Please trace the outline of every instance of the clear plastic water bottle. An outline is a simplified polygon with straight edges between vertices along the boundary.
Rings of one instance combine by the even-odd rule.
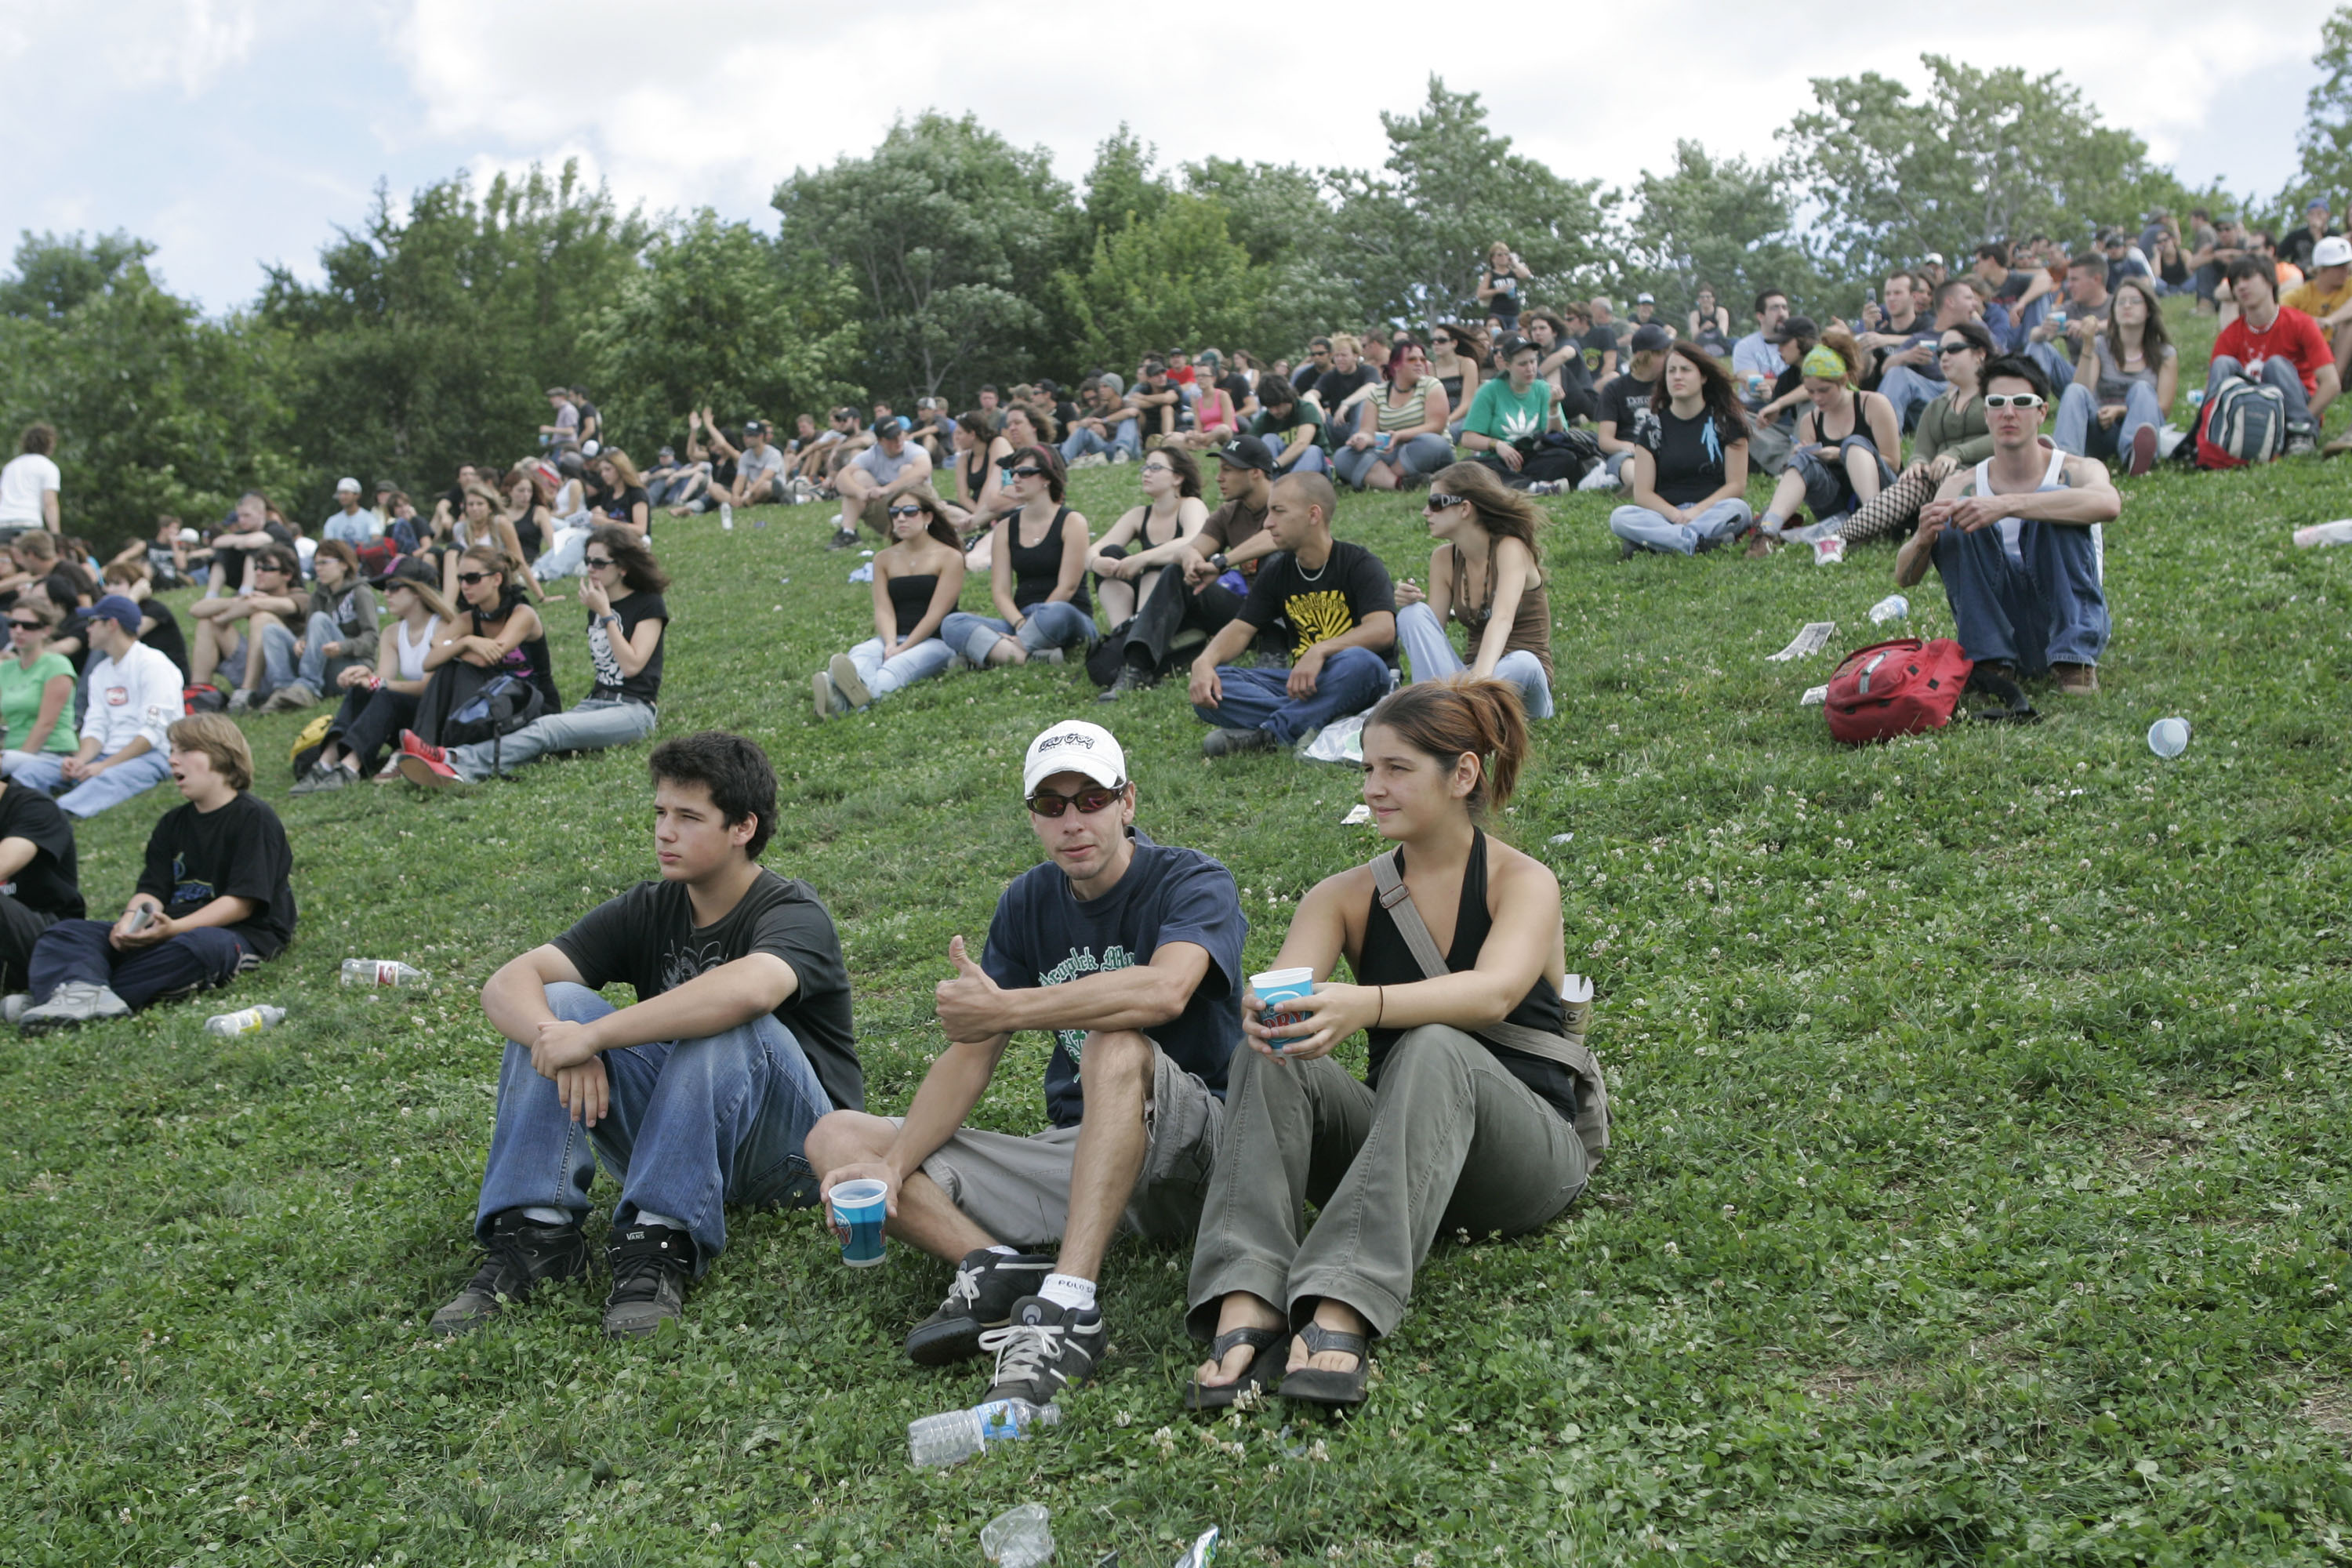
[[[428,985],[432,980],[429,974],[398,961],[352,958],[345,960],[341,966],[341,984],[347,987],[420,988]]]
[[[1886,621],[1907,618],[1910,607],[1906,596],[1894,593],[1872,606],[1867,615],[1874,624],[1883,624]]]
[[[2200,408],[2205,397],[2205,388],[2196,387],[2189,390],[2186,395],[2189,405],[2191,409]]]
[[[1034,1568],[1053,1559],[1055,1544],[1049,1527],[1049,1511],[1045,1505],[1032,1502],[1020,1505],[996,1517],[982,1529],[982,1543],[986,1562],[1003,1568]]]
[[[2352,518],[2296,529],[2293,535],[2294,544],[2302,548],[2352,544]]]
[[[235,1012],[211,1016],[205,1024],[205,1032],[215,1036],[230,1037],[266,1030],[282,1023],[286,1016],[285,1009],[272,1005],[257,1005]]]
[[[731,531],[733,527],[733,510],[730,502],[722,501],[719,510],[721,530],[727,531]]]
[[[991,1445],[1026,1437],[1035,1427],[1056,1425],[1061,1417],[1057,1405],[1051,1404],[1040,1408],[1023,1399],[989,1401],[972,1408],[923,1417],[909,1424],[908,1433],[911,1461],[919,1468],[946,1468],[975,1457]]]

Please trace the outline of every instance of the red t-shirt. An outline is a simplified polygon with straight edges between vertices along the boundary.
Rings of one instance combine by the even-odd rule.
[[[2213,355],[2239,359],[2249,377],[2257,377],[2264,360],[2282,357],[2295,365],[2307,394],[2315,394],[2318,370],[2335,363],[2328,340],[2313,317],[2299,310],[2282,307],[2268,331],[2257,332],[2251,330],[2243,312],[2216,337]]]

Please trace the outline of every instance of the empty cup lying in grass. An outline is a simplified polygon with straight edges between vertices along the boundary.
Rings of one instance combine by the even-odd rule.
[[[1250,977],[1250,985],[1263,1006],[1259,1020],[1273,1033],[1277,1043],[1289,1038],[1279,1032],[1287,1026],[1306,1023],[1306,1016],[1280,1008],[1278,1004],[1312,994],[1314,987],[1312,970],[1308,967],[1296,967],[1261,973]]]
[[[2151,725],[2147,736],[2148,747],[2158,757],[2168,760],[2177,758],[2184,752],[2191,735],[2191,727],[2189,721],[2180,717],[2166,717],[2158,720]]]
[[[887,1186],[881,1179],[861,1178],[837,1184],[831,1191],[829,1201],[835,1223],[846,1237],[842,1244],[842,1259],[849,1267],[870,1267],[884,1262],[884,1228]]]

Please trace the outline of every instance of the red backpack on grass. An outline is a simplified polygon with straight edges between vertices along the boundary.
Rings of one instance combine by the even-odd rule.
[[[1845,657],[1832,677],[1824,708],[1832,738],[1854,746],[1941,727],[1948,724],[1975,667],[1957,642],[1945,637],[1928,641],[1909,637],[1857,649]]]

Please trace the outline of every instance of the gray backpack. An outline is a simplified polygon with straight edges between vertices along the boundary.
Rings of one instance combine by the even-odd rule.
[[[1509,1023],[1494,1024],[1474,1032],[1475,1038],[1560,1063],[1576,1078],[1578,1089],[1575,1130],[1585,1149],[1589,1173],[1599,1171],[1610,1143],[1610,1112],[1607,1089],[1598,1059],[1584,1043],[1592,1007],[1593,988],[1591,980],[1571,973],[1564,976],[1562,990],[1564,1036],[1557,1036]],[[1371,863],[1378,896],[1428,979],[1452,973],[1396,868],[1392,854],[1385,852]]]
[[[2277,387],[2260,384],[2239,375],[2227,378],[2206,403],[2204,424],[2198,445],[2198,467],[2222,468],[2267,462],[2279,458],[2284,448],[2286,418],[2283,395]]]

